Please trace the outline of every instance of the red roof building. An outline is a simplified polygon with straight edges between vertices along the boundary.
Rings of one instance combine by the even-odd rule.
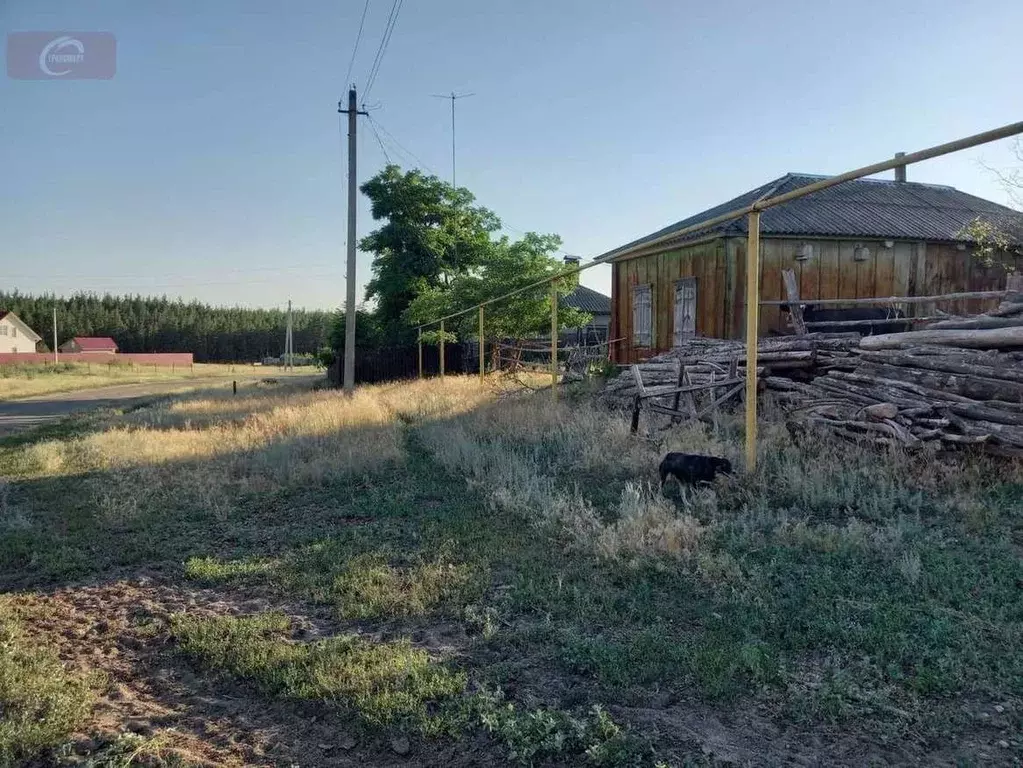
[[[88,353],[111,354],[117,353],[118,348],[114,340],[109,337],[75,337],[70,340],[59,347],[59,352],[72,353]]]

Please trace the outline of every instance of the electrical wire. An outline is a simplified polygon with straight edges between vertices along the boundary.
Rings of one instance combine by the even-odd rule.
[[[366,83],[366,88],[363,97],[364,99],[368,98],[376,79],[392,34],[404,0],[394,0],[382,38],[368,76]]]
[[[358,31],[348,69],[343,84],[346,89],[352,85],[350,79],[363,31],[370,0],[366,0],[362,14]]]
[[[386,161],[388,165],[392,164],[390,157],[373,121],[371,119],[369,122],[372,131],[384,155]]]
[[[437,177],[437,172],[431,168],[417,156],[405,147],[376,119],[369,115],[369,120],[387,136],[394,146],[418,164],[418,165]]]
[[[75,274],[59,274],[53,275],[47,274],[47,278],[58,280],[73,280],[109,282],[109,281],[157,279],[174,278],[180,277],[180,274],[170,275],[164,275],[119,273],[115,275]],[[323,263],[279,265],[260,267],[245,266],[222,269],[217,271],[229,274],[259,272],[277,273],[295,270],[315,270],[336,266],[332,261]],[[23,274],[8,276],[12,279],[31,279],[39,275]],[[157,287],[165,284],[161,283]]]

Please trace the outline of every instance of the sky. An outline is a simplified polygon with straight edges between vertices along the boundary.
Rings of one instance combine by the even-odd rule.
[[[588,259],[791,171],[832,174],[1023,119],[1018,56],[1023,3],[1013,0],[966,3],[943,0],[721,2],[550,0],[404,0],[372,90],[362,93],[393,2],[371,0],[351,76],[382,132],[382,149],[365,117],[358,124],[358,180],[363,183],[390,160],[451,178],[451,104],[431,94],[475,93],[457,103],[457,180],[500,217],[512,238],[527,230],[560,234],[565,252]],[[117,72],[111,80],[0,80],[0,289],[33,293],[90,291],[194,298],[217,305],[337,307],[345,297],[346,141],[337,111],[365,0],[232,0],[143,3],[133,0],[0,0],[0,31],[108,31],[117,38]],[[1005,204],[1009,198],[987,166],[1004,169],[1014,164],[1011,142],[1005,141],[909,167],[909,180],[946,184]],[[609,294],[610,268],[602,265],[584,273],[582,283]],[[375,228],[365,199],[359,200],[357,237]],[[360,297],[370,273],[371,256],[360,253],[356,278]]]

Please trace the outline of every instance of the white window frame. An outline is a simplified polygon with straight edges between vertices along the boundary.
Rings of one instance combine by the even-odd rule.
[[[652,285],[648,284],[632,286],[633,344],[637,347],[652,347],[654,338],[654,314]]]

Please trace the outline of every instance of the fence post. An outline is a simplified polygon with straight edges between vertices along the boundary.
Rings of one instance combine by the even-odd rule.
[[[445,349],[444,326],[444,321],[440,320],[440,342],[439,346],[440,358],[440,375],[442,379],[445,375]]]
[[[485,355],[484,328],[484,309],[482,305],[479,308],[479,373],[481,382],[484,381],[485,375],[485,366],[484,359]]]
[[[552,399],[557,400],[558,374],[558,292],[556,282],[552,280],[551,285],[551,375]]]
[[[418,376],[421,380],[424,376],[423,369],[423,357],[422,334],[422,326],[418,326]]]
[[[755,469],[757,452],[757,368],[759,305],[759,274],[760,212],[755,210],[748,214],[748,237],[746,261],[747,278],[746,295],[746,390],[745,417],[746,459],[747,471],[751,472]]]

